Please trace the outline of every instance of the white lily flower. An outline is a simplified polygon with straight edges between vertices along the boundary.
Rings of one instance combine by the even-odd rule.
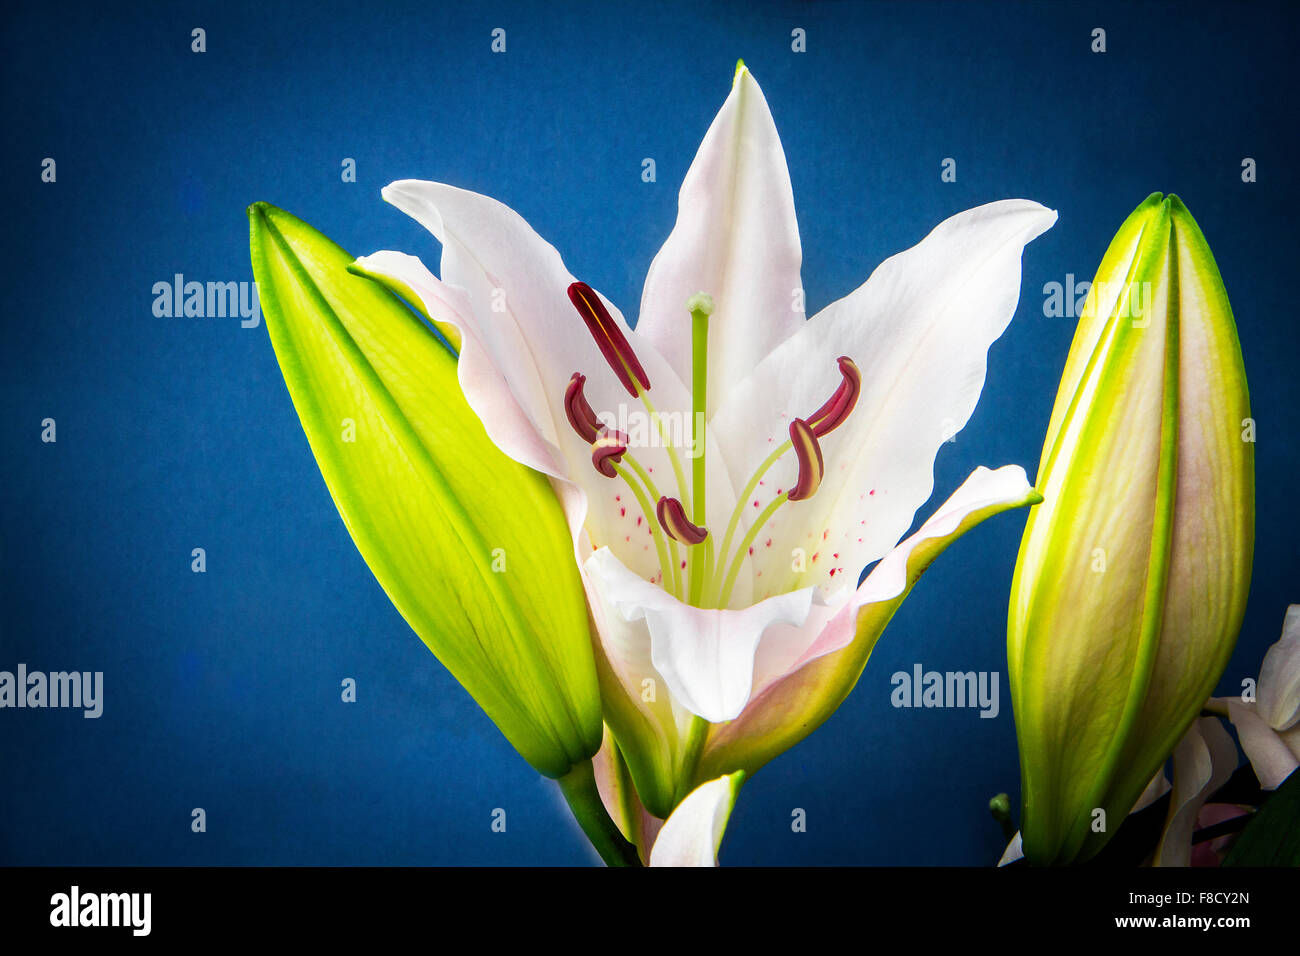
[[[886,260],[859,289],[806,320],[802,311],[801,250],[785,156],[762,91],[743,64],[682,185],[677,225],[649,269],[635,331],[614,305],[569,274],[559,254],[514,211],[490,198],[442,183],[404,180],[384,188],[384,198],[425,225],[442,245],[441,280],[412,256],[383,251],[357,261],[356,268],[416,301],[459,350],[459,382],[494,443],[512,458],[550,476],[567,515],[597,629],[605,718],[623,750],[638,794],[651,814],[664,818],[699,782],[759,766],[816,728],[852,688],[880,631],[925,566],[952,540],[989,515],[1040,500],[1020,467],[978,468],[918,532],[899,543],[932,491],[935,454],[970,418],[984,384],[987,349],[1005,330],[1018,304],[1022,247],[1053,224],[1056,213],[1026,199],[996,202],[955,215],[910,250]],[[861,568],[879,559],[873,573],[857,587]]]
[[[1300,605],[1290,605],[1286,613],[1281,637],[1265,654],[1256,688],[1255,700],[1249,701],[1236,697],[1212,699],[1211,704],[1225,709],[1236,730],[1241,747],[1250,761],[1264,790],[1274,790],[1300,766]]]

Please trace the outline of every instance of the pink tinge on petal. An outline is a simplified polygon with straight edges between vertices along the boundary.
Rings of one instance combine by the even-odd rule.
[[[753,696],[741,716],[711,736],[708,750],[725,769],[732,747],[749,747],[747,741],[786,738],[785,728],[801,728],[806,735],[829,715],[820,708],[821,685],[811,686],[807,674],[820,681],[829,676],[804,670],[809,664],[849,646],[856,638],[859,615],[868,605],[893,601],[909,588],[908,562],[915,550],[928,541],[938,541],[941,548],[972,526],[968,519],[981,520],[992,513],[1032,501],[1033,490],[1020,466],[1005,466],[996,470],[979,467],[921,528],[891,551],[851,595],[846,589],[827,597],[819,588],[809,614],[800,628],[769,627],[762,654],[757,655]],[[846,694],[857,674],[852,673],[842,691]],[[863,638],[875,642],[876,632]],[[775,752],[764,751],[769,759]]]
[[[684,604],[666,591],[630,572],[608,548],[601,548],[586,563],[585,568],[604,601],[629,624],[644,620],[654,668],[663,678],[675,702],[711,722],[718,723],[736,718],[750,700],[757,650],[774,624],[800,626],[808,617],[813,597],[811,588],[775,597],[741,610],[704,609]]]
[[[1196,867],[1212,867],[1219,866],[1235,839],[1236,834],[1229,834],[1193,845],[1189,865]],[[1196,830],[1204,829],[1245,815],[1250,811],[1240,806],[1231,804],[1207,803],[1198,814],[1196,820]]]

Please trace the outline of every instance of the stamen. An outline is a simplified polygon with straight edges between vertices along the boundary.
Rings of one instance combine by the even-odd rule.
[[[627,435],[619,431],[607,429],[600,434],[592,445],[592,462],[597,471],[606,477],[613,478],[617,475],[613,465],[621,462],[623,456],[627,451],[629,439]]]
[[[807,418],[815,437],[820,438],[837,428],[848,416],[855,406],[860,393],[861,381],[861,373],[855,363],[845,355],[837,359],[843,380],[831,397],[820,408]]]
[[[638,393],[638,385],[643,390],[650,390],[650,385],[647,374],[615,321],[597,294],[584,282],[573,282],[567,290],[572,303],[587,325],[599,349],[615,374],[631,396],[635,398]]]
[[[794,419],[789,426],[790,439],[798,460],[799,470],[796,486],[788,493],[788,499],[792,501],[804,500],[812,496],[820,485],[824,472],[824,464],[821,449],[812,426],[802,419]]]
[[[586,444],[592,444],[596,442],[602,426],[586,398],[583,391],[586,377],[580,373],[574,372],[566,389],[564,404],[569,423]]]
[[[656,512],[660,524],[670,537],[688,545],[698,545],[708,537],[707,529],[693,524],[687,518],[682,504],[677,498],[661,497],[658,502]]]

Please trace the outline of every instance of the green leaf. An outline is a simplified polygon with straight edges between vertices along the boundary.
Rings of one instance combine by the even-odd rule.
[[[1224,861],[1223,866],[1300,867],[1300,772],[1292,772],[1288,778],[1269,798],[1240,835]]]
[[[595,753],[601,743],[602,723],[587,610],[566,522],[548,479],[506,457],[492,443],[458,388],[455,359],[421,320],[379,284],[347,272],[354,258],[307,224],[266,203],[249,207],[251,256],[266,322],[279,364],[315,458],[344,523],[371,571],[406,621],[483,708],[523,757],[542,774],[558,778]]]

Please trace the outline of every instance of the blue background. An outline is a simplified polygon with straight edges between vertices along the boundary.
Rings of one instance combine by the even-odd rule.
[[[0,384],[4,466],[1,668],[103,670],[106,704],[99,721],[72,711],[0,710],[0,862],[66,864],[587,863],[591,858],[552,785],[528,767],[403,623],[358,556],[330,501],[293,410],[264,328],[242,329],[238,319],[154,318],[151,287],[178,272],[195,281],[250,281],[245,206],[266,199],[304,218],[357,254],[394,247],[437,262],[437,245],[419,226],[380,201],[379,188],[400,177],[434,178],[488,193],[515,208],[564,253],[568,267],[634,314],[646,268],[673,224],[680,181],[743,56],[764,88],[785,144],[801,227],[809,313],[856,288],[882,259],[917,242],[943,217],[994,198],[1029,197],[1060,210],[1060,223],[1026,250],[1020,311],[991,354],[987,388],[974,419],[936,461],[936,503],[980,463],[1035,465],[1074,321],[1043,316],[1044,282],[1088,279],[1122,218],[1153,189],[1180,193],[1209,237],[1235,308],[1258,423],[1258,539],[1249,612],[1220,693],[1254,673],[1298,591],[1296,268],[1295,7],[1251,4],[647,4],[479,5],[471,13],[436,4],[309,3],[138,5],[130,13],[55,4],[4,13],[6,330]],[[985,806],[992,793],[1019,790],[1004,654],[1005,603],[1024,514],[997,517],[951,548],[901,608],[853,695],[823,729],[748,783],[723,849],[725,863],[991,864],[1003,845]],[[982,721],[973,710],[893,710],[888,677],[919,662],[937,670],[1001,670],[1001,717]],[[191,548],[207,549],[207,574],[190,573]],[[508,53],[489,52],[492,28],[507,29]],[[207,29],[207,53],[190,52],[191,28]],[[1240,181],[1244,156],[1258,160],[1258,183]],[[190,832],[191,808],[207,810],[207,833]],[[39,441],[44,417],[57,419],[57,444]],[[957,183],[940,182],[942,158],[957,159]],[[356,158],[358,182],[340,182],[342,158]],[[340,680],[359,684],[357,703],[340,703]],[[1107,29],[1106,54],[1089,52],[1095,26]],[[807,53],[790,52],[792,28],[807,30]],[[656,158],[658,182],[640,181],[642,158]],[[39,181],[45,156],[57,159],[57,183]],[[793,807],[807,810],[807,833],[791,833]],[[506,834],[489,829],[495,807],[508,810]]]

